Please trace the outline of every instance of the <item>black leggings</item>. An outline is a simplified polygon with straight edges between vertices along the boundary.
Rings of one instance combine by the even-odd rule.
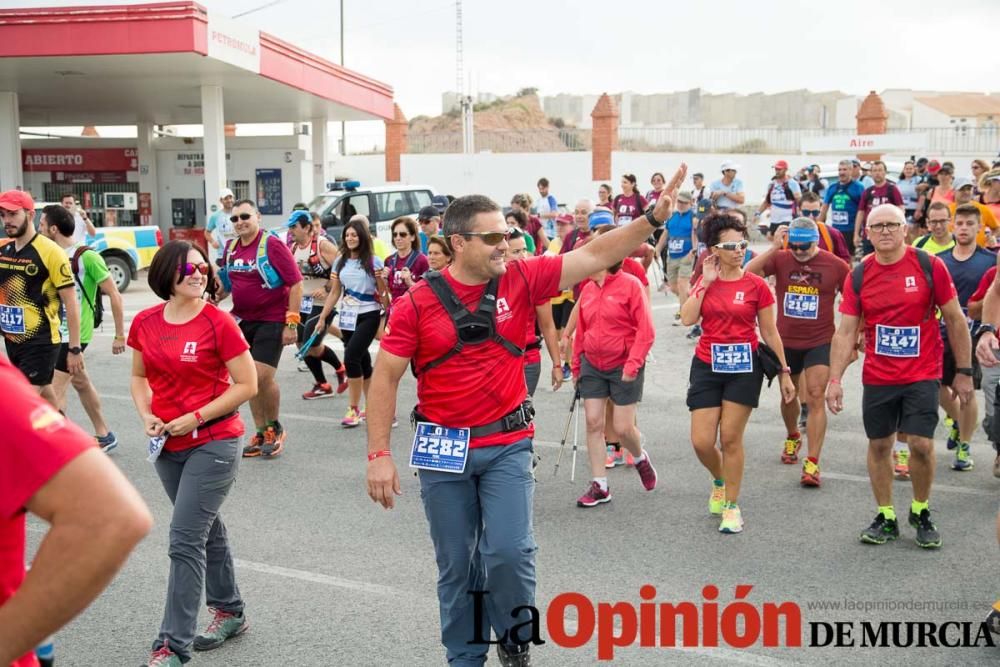
[[[370,378],[372,374],[372,362],[369,347],[374,340],[379,328],[381,316],[380,311],[373,311],[357,315],[355,331],[342,330],[344,345],[345,345],[344,360],[348,378]]]

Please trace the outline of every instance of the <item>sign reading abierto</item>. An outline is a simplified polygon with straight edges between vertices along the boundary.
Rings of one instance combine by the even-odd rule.
[[[256,73],[260,73],[260,39],[258,30],[219,14],[210,12],[207,30],[207,56]]]
[[[70,172],[96,172],[100,171],[111,172],[124,172],[137,170],[137,148],[100,148],[80,149],[74,148],[34,149],[24,148],[22,152],[22,166],[24,171],[35,172],[55,171]]]
[[[893,151],[918,151],[927,148],[929,139],[927,133],[894,133],[877,135],[838,135],[823,137],[802,138],[801,151],[805,153],[842,153],[846,154],[867,153],[883,153]]]

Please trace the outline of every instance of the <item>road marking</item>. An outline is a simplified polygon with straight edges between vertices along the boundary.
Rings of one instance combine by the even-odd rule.
[[[962,487],[939,483],[935,481],[932,486],[932,491],[935,492],[941,491],[969,495],[990,497],[992,498],[996,496],[996,492],[980,489]],[[825,478],[837,479],[845,481],[852,481],[870,484],[870,479],[866,476],[864,476],[824,471],[821,475]]]
[[[264,574],[279,576],[298,580],[388,597],[400,598],[398,597],[418,598],[422,597],[409,592],[383,585],[322,574],[314,572],[241,559],[233,559],[236,567]]]

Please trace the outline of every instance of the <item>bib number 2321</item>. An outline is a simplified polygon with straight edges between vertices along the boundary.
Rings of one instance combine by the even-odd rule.
[[[461,474],[466,467],[470,434],[470,429],[449,428],[426,422],[417,422],[410,460],[410,467],[420,469]]]
[[[920,353],[920,326],[898,327],[891,327],[877,324],[876,331],[875,352],[880,355],[892,357],[918,357]]]
[[[753,371],[750,343],[740,343],[738,344],[712,344],[712,371],[718,373],[748,373]]]

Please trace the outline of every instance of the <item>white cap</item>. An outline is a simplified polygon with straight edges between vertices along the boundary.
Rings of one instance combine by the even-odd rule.
[[[225,188],[220,191],[220,200],[229,197],[235,197],[235,196],[232,190],[228,188]]]
[[[721,163],[721,171],[734,170],[738,170],[738,165],[734,161],[728,160]]]

